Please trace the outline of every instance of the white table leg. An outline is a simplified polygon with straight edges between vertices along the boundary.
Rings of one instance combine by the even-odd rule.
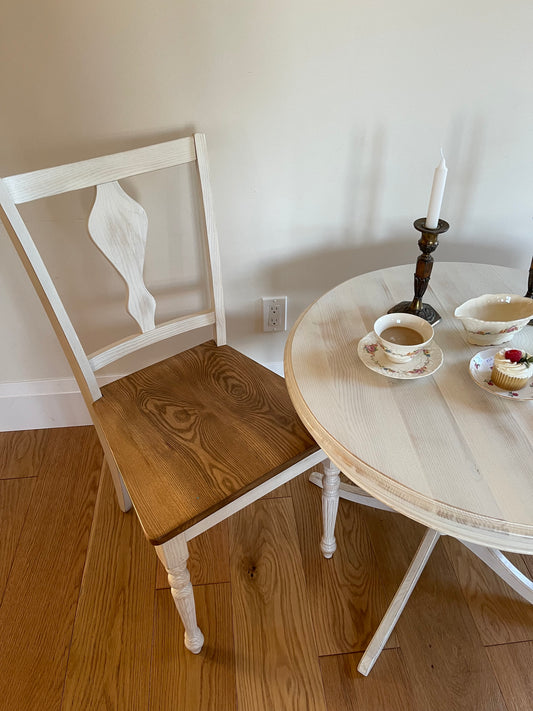
[[[464,545],[487,565],[514,590],[528,602],[533,604],[533,581],[521,573],[503,554],[500,550],[488,548],[462,540],[460,542]]]
[[[358,486],[340,482],[340,471],[327,458],[324,463],[324,474],[322,475],[318,472],[312,472],[309,477],[309,481],[323,489],[322,499],[323,533],[320,545],[324,557],[331,558],[337,547],[334,532],[339,498],[343,498],[360,504],[388,511],[394,510],[376,499]]]
[[[328,458],[323,462],[324,473],[321,478],[322,494],[322,505],[323,533],[320,545],[321,550],[325,558],[331,558],[337,547],[336,541],[334,533],[339,501],[340,471]]]
[[[419,578],[440,536],[439,532],[428,528],[416,553],[395,595],[365,652],[357,668],[362,675],[368,675],[387,641]]]

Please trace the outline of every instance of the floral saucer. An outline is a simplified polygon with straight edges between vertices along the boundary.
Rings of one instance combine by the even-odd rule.
[[[501,349],[501,345],[497,347],[478,352],[470,361],[469,367],[469,371],[475,383],[485,390],[493,394],[500,396],[517,400],[529,400],[533,399],[533,380],[520,390],[514,391],[510,391],[504,390],[493,384],[491,380],[491,373],[494,360],[494,355]]]
[[[394,363],[388,360],[377,340],[376,334],[372,331],[359,341],[358,348],[358,355],[366,367],[387,377],[399,379],[414,379],[428,376],[436,372],[443,362],[443,353],[439,346],[433,341],[428,348],[422,350],[406,363]]]

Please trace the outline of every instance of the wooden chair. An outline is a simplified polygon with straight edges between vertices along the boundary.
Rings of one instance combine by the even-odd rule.
[[[185,628],[185,646],[195,654],[201,650],[204,638],[197,624],[193,592],[187,568],[187,541],[326,458],[300,421],[291,404],[283,379],[226,344],[225,321],[217,237],[212,205],[205,137],[198,135],[81,162],[9,177],[0,181],[1,216],[7,230],[50,319],[74,373],[99,436],[121,508],[126,512],[132,504],[146,535],[167,570],[172,594]],[[96,196],[88,222],[90,236],[125,280],[128,291],[128,310],[141,332],[87,355],[32,238],[16,205],[95,185]],[[146,211],[123,190],[118,180],[187,163],[196,164],[201,208],[205,221],[203,235],[212,302],[207,310],[155,324],[156,301],[142,279],[148,224]],[[149,345],[206,325],[214,329],[215,338],[100,387],[95,375],[102,367]]]

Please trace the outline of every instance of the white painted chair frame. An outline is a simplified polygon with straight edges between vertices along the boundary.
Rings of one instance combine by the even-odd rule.
[[[160,546],[155,547],[156,553],[166,569],[171,589],[171,593],[185,628],[185,645],[188,650],[196,654],[201,651],[204,641],[204,637],[197,623],[192,584],[187,567],[188,553],[187,542],[287,482],[323,461],[330,462],[322,450],[319,450],[231,503],[174,538]]]
[[[357,668],[360,673],[365,676],[369,674],[394,628],[441,534],[428,527],[396,593],[362,657]],[[380,502],[355,485],[341,483],[339,470],[333,465],[326,464],[324,477],[312,472],[310,481],[323,489],[322,499],[323,517],[323,532],[321,547],[324,557],[331,558],[336,549],[334,531],[339,499],[343,498],[364,505],[388,511],[394,510]],[[529,603],[533,605],[533,582],[519,571],[499,550],[485,547],[461,540],[463,544]]]
[[[201,133],[193,136],[98,158],[12,176],[0,180],[0,216],[58,337],[88,407],[102,396],[94,374],[106,365],[134,351],[167,338],[208,325],[214,324],[217,345],[226,343],[225,322],[218,242],[213,210],[205,136]],[[141,322],[141,333],[119,341],[90,355],[86,354],[52,280],[16,205],[31,201],[89,187],[117,186],[120,179],[187,163],[197,162],[205,220],[207,247],[212,290],[212,308],[205,312],[179,318],[147,329],[146,322]],[[96,420],[95,424],[113,480],[120,508],[124,511],[130,510],[131,501],[115,461]],[[131,293],[145,288],[141,273],[137,270],[136,276],[126,280]],[[108,236],[97,245],[113,261],[109,255],[117,245],[117,241]],[[137,225],[130,225],[134,232]]]
[[[213,210],[205,136],[197,133],[194,136],[99,158],[0,179],[0,216],[60,341],[88,407],[102,396],[94,374],[102,367],[138,349],[166,338],[208,325],[214,325],[217,345],[223,345],[226,339],[224,311],[218,242]],[[141,333],[119,341],[90,355],[86,354],[41,257],[17,208],[22,203],[92,186],[97,188],[97,197],[89,222],[90,235],[126,281],[129,289],[129,312],[139,323]],[[142,208],[124,193],[118,183],[120,179],[193,161],[197,163],[204,213],[211,287],[212,305],[209,310],[154,326],[152,297],[147,291],[142,278],[142,267],[146,237],[146,217]],[[185,628],[185,646],[195,654],[201,650],[204,638],[197,624],[193,592],[187,567],[188,541],[293,478],[327,459],[322,451],[318,450],[167,542],[155,548],[167,572],[172,594]],[[120,507],[124,511],[130,510],[132,504],[116,463],[95,417],[94,422],[111,473]],[[122,235],[118,219],[126,221],[128,249],[124,251],[116,230]],[[338,471],[329,463],[328,477]],[[110,220],[115,231],[102,229]]]

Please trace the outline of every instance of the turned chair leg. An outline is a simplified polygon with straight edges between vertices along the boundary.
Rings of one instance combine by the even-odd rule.
[[[155,547],[157,553],[167,572],[173,598],[185,629],[184,643],[186,648],[196,655],[201,651],[204,641],[204,637],[197,624],[195,604],[193,590],[187,565],[189,555],[185,536],[179,536],[160,546]]]
[[[325,558],[331,558],[337,547],[336,541],[334,533],[339,501],[340,475],[340,470],[327,458],[323,464],[324,470],[322,478],[322,503],[323,533],[320,545],[321,550]]]

